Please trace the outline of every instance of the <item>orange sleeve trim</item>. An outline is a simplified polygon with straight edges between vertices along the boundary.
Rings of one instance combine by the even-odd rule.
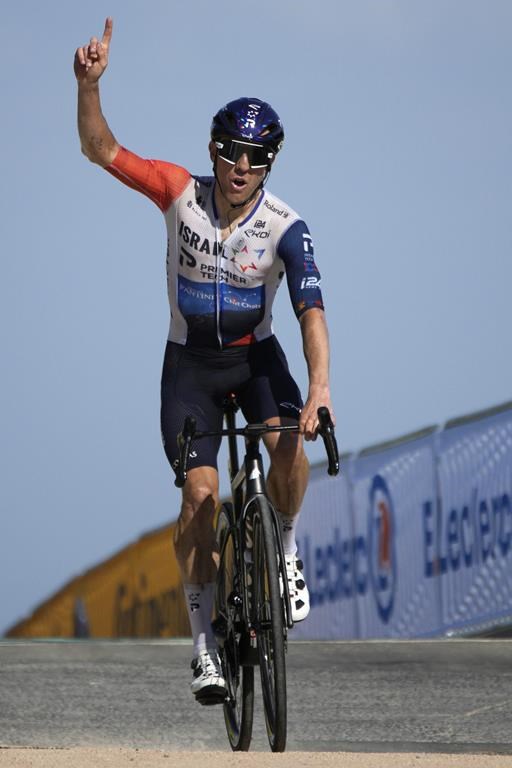
[[[170,163],[158,160],[145,159],[121,146],[111,165],[105,167],[109,173],[131,188],[144,194],[148,197],[164,212],[168,209],[173,202],[182,194],[191,177],[190,173],[183,167]]]

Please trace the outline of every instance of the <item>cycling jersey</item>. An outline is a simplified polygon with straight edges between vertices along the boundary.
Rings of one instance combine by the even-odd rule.
[[[260,190],[251,211],[226,239],[222,242],[213,191],[216,183],[214,177],[193,176],[182,167],[164,161],[143,159],[122,147],[107,171],[129,186],[148,196],[162,211],[166,220],[168,240],[167,257],[168,290],[171,314],[169,341],[192,347],[207,347],[221,349],[231,346],[246,345],[269,338],[272,334],[272,306],[275,295],[285,273],[292,303],[297,317],[311,307],[323,308],[320,286],[320,275],[314,260],[312,239],[304,222],[295,211],[266,190]]]

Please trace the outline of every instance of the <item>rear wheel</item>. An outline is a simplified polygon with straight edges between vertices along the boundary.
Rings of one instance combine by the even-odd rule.
[[[248,751],[251,742],[253,719],[254,685],[254,668],[240,665],[240,645],[241,633],[244,629],[242,609],[242,593],[234,526],[232,504],[223,504],[219,512],[216,530],[216,535],[220,558],[216,587],[214,629],[217,636],[220,657],[227,687],[227,695],[224,704],[224,715],[227,733],[233,751]]]
[[[287,725],[287,706],[285,656],[286,630],[279,578],[277,533],[274,526],[272,510],[265,498],[257,498],[252,505],[252,514],[254,557],[253,623],[257,634],[260,670],[267,734],[272,751],[279,752],[284,751],[286,745]]]

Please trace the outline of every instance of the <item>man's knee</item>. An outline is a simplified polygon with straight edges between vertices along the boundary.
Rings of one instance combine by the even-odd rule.
[[[213,522],[218,496],[218,484],[214,478],[198,474],[191,471],[183,491],[183,498],[181,510],[174,532],[174,547],[179,562],[186,562],[193,552],[202,551],[205,547],[209,552],[212,548],[213,530]]]
[[[217,487],[207,483],[187,483],[183,495],[183,506],[195,514],[203,508],[215,505],[218,494]]]
[[[201,505],[207,498],[218,496],[218,473],[215,468],[207,466],[194,468],[189,470],[187,474],[187,479],[183,491],[183,499],[184,503],[191,503],[197,505]]]
[[[186,483],[183,489],[182,504],[180,516],[181,527],[190,523],[195,522],[202,524],[209,518],[213,519],[213,517],[218,500],[218,476],[215,469],[208,467],[190,470]]]

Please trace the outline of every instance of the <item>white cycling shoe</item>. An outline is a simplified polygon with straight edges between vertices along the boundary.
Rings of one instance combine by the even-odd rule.
[[[223,703],[226,695],[226,685],[223,674],[221,664],[217,651],[212,649],[203,651],[192,661],[191,666],[193,673],[193,679],[191,685],[191,690],[199,703],[207,705],[214,704]]]
[[[303,562],[295,555],[285,555],[285,561],[292,614],[292,618],[295,623],[303,620],[308,616],[310,609],[310,601],[308,589],[303,576]]]

